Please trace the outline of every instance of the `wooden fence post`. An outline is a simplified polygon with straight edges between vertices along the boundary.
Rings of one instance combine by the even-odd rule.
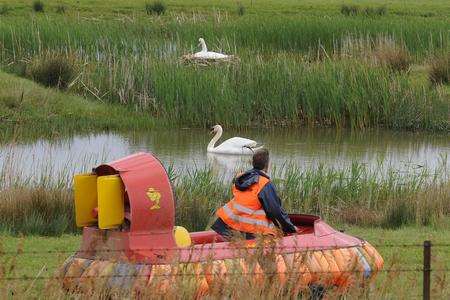
[[[431,300],[430,296],[431,278],[430,279],[431,271],[431,241],[427,240],[428,241],[424,241],[423,246],[423,299],[426,300]]]

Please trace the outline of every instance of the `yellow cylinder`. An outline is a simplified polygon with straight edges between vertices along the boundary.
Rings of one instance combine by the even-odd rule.
[[[175,241],[178,247],[187,247],[191,245],[191,238],[189,233],[184,227],[180,226],[175,226],[174,229],[174,235]]]
[[[109,176],[100,176],[97,180],[98,202],[98,225],[100,229],[106,229],[115,228],[122,224],[124,220],[124,187],[121,179],[119,175],[111,175]]]
[[[92,213],[94,208],[97,207],[97,176],[94,174],[78,174],[74,176],[74,201],[75,207],[76,223],[78,227],[82,227],[91,225],[95,224],[97,220]]]

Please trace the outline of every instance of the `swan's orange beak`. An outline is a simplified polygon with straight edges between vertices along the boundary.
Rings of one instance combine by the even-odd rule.
[[[214,134],[215,133],[215,129],[216,128],[212,127],[210,129],[210,134]]]

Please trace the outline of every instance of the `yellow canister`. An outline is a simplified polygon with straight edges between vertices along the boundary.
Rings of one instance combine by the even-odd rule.
[[[100,229],[106,229],[115,228],[122,224],[124,220],[124,185],[119,175],[111,175],[109,176],[102,176],[98,177],[97,181],[98,203],[98,225]]]
[[[75,207],[76,223],[78,227],[82,227],[91,225],[96,223],[97,219],[92,214],[94,208],[97,207],[97,176],[94,174],[78,174],[74,176],[74,195]]]
[[[191,245],[191,238],[189,232],[184,227],[180,226],[175,226],[174,229],[174,235],[175,241],[178,247],[187,247]]]

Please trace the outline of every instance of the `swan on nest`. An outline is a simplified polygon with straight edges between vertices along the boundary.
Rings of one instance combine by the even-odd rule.
[[[207,147],[207,152],[210,153],[224,154],[245,155],[252,155],[256,150],[261,149],[264,145],[259,145],[256,141],[245,138],[239,137],[234,137],[227,140],[223,142],[219,145],[215,147],[215,143],[219,140],[222,135],[223,131],[222,127],[220,125],[216,125],[211,128],[211,133],[215,134],[209,143]]]
[[[199,38],[199,46],[201,46],[201,51],[194,54],[192,55],[196,58],[205,59],[224,59],[229,58],[229,55],[224,54],[210,51],[208,51],[205,41],[203,38]]]
[[[211,51],[208,51],[205,40],[203,38],[199,38],[199,46],[201,47],[201,51],[191,54],[184,55],[182,58],[184,61],[191,62],[191,61],[203,63],[208,64],[206,63],[212,62],[231,61],[237,58],[235,56]]]

